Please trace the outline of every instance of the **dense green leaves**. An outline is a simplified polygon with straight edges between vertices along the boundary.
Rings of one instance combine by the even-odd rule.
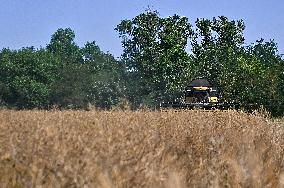
[[[131,19],[121,21],[116,28],[121,38],[124,51],[120,60],[115,59],[111,54],[102,52],[98,45],[94,42],[88,42],[81,48],[75,42],[75,32],[69,28],[57,30],[51,37],[50,43],[44,48],[37,49],[30,47],[17,50],[4,49],[0,50],[0,105],[17,108],[42,108],[49,109],[55,107],[62,108],[85,108],[92,105],[102,109],[109,109],[121,103],[129,102],[133,110],[142,106],[156,107],[159,102],[166,101],[182,100],[184,89],[191,80],[197,77],[207,78],[220,89],[225,100],[238,102],[243,109],[250,110],[263,108],[275,115],[284,115],[284,61],[279,54],[277,44],[273,41],[266,42],[262,39],[251,45],[245,45],[244,34],[245,25],[242,20],[235,21],[223,16],[211,19],[198,18],[194,24],[189,23],[188,18],[177,15],[162,18],[157,11],[146,11]]]
[[[181,91],[181,87],[187,75],[187,69],[189,62],[189,56],[186,49],[188,38],[192,33],[191,26],[189,23],[187,18],[176,15],[165,18],[160,18],[157,12],[153,11],[148,11],[150,12],[143,13],[130,20],[124,20],[118,25],[116,29],[119,33],[122,40],[122,44],[124,48],[124,52],[123,56],[127,67],[130,72],[131,77],[135,77],[140,86],[136,87],[139,91],[139,95],[143,94],[146,98],[153,97],[153,104],[161,100],[170,98],[176,93]]]
[[[57,57],[60,58],[61,61],[65,63],[79,63],[83,61],[80,49],[76,44],[74,41],[75,37],[75,35],[74,31],[69,28],[64,29],[60,28],[62,29],[58,29],[52,36],[51,39],[50,44],[47,45],[47,50],[52,53]]]
[[[178,100],[182,95],[182,90],[191,79],[198,77],[207,78],[221,90],[225,100],[230,101],[235,101],[241,104],[241,107],[248,110],[264,108],[276,115],[283,113],[284,104],[283,75],[284,62],[278,54],[277,47],[273,41],[269,42],[265,42],[261,40],[249,46],[245,46],[243,33],[245,26],[242,20],[235,21],[223,16],[211,19],[197,19],[194,27],[189,23],[187,18],[176,15],[165,18],[161,18],[157,12],[148,11],[137,16],[131,20],[124,20],[118,25],[116,29],[122,39],[122,44],[124,48],[124,52],[123,56],[129,71],[128,76],[132,83],[129,87],[130,99],[134,103],[142,103],[155,104],[156,100],[160,101],[175,98]],[[190,52],[185,50],[190,48]]]
[[[248,55],[244,58],[251,61],[246,63],[250,66],[245,70],[239,72],[240,75],[245,75],[239,79],[239,83],[248,82],[254,83],[252,87],[246,87],[247,92],[248,94],[250,89],[255,96],[255,98],[250,102],[256,105],[258,107],[262,106],[266,109],[276,115],[283,114],[284,106],[284,102],[283,97],[284,91],[283,87],[284,81],[283,77],[284,73],[284,62],[278,54],[277,48],[276,44],[272,41],[268,42],[264,42],[261,40],[247,48],[247,53]],[[251,76],[242,74],[242,72],[246,72],[248,70],[255,75]],[[243,101],[247,100],[246,99],[246,95],[243,95]]]
[[[46,107],[49,103],[49,96],[51,91],[50,85],[54,82],[56,75],[55,69],[56,71],[58,64],[56,59],[50,54],[43,49],[36,50],[32,48],[24,48],[20,50],[16,51],[12,51],[8,49],[3,49],[0,56],[0,61],[1,83],[4,84],[3,88],[5,89],[1,90],[2,96],[2,100],[7,104],[21,108]]]
[[[102,52],[95,42],[87,43],[83,48],[79,48],[74,41],[75,35],[73,31],[69,29],[59,29],[53,34],[50,42],[45,49],[24,48],[20,50],[15,50],[3,49],[0,53],[0,104],[20,108],[45,108],[47,109],[55,107],[64,108],[85,108],[90,104],[100,108],[110,108],[118,103],[123,96],[123,82],[121,78],[124,71],[122,65],[110,55]]]

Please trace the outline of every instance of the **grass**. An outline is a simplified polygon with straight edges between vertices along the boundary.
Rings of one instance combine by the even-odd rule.
[[[273,121],[258,114],[247,114],[233,111],[229,112],[203,112],[199,111],[179,112],[160,112],[140,111],[136,112],[126,111],[35,111],[22,111],[0,110],[0,187],[110,187],[264,187],[284,187],[284,120]]]

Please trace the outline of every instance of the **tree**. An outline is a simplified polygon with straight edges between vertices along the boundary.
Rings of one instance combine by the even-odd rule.
[[[221,16],[212,20],[206,19],[197,19],[196,24],[197,29],[195,31],[193,36],[190,41],[192,46],[192,57],[194,64],[193,70],[195,77],[198,76],[205,77],[207,78],[216,85],[220,87],[223,92],[224,96],[228,99],[233,99],[235,96],[236,90],[236,76],[237,78],[236,72],[238,65],[238,58],[243,52],[243,48],[244,40],[243,33],[245,26],[242,20],[236,21],[232,21],[228,20],[225,16]]]
[[[72,30],[66,29],[65,30],[59,29],[52,37],[51,44],[47,47],[57,58],[58,56],[62,66],[58,67],[58,73],[59,77],[57,80],[52,86],[53,91],[52,96],[52,103],[62,108],[85,108],[89,103],[95,105],[97,108],[108,109],[117,104],[122,96],[123,85],[122,85],[121,76],[123,69],[111,54],[102,52],[99,47],[95,42],[87,42],[83,48],[78,48],[74,41],[73,42],[75,35]],[[69,60],[70,56],[79,60],[77,62],[73,59]]]
[[[243,108],[250,110],[262,107],[267,109],[275,115],[283,113],[284,111],[283,98],[284,86],[284,64],[277,50],[277,46],[273,41],[267,42],[261,40],[254,44],[245,47],[243,33],[245,26],[242,20],[230,20],[224,16],[211,19],[197,19],[196,23],[196,29],[192,30],[191,26],[187,19],[176,15],[165,18],[160,18],[157,12],[149,11],[136,16],[133,20],[123,20],[116,28],[121,38],[124,49],[123,57],[128,69],[127,76],[130,86],[128,90],[128,96],[134,104],[141,102],[154,104],[155,99],[172,99],[180,96],[177,91],[181,91],[187,82],[194,78],[199,77],[207,78],[222,91],[225,100],[239,102]],[[189,54],[184,50],[189,42],[191,51]]]
[[[72,63],[62,69],[60,66],[57,72],[59,76],[57,80],[51,85],[52,91],[51,96],[51,100],[52,104],[57,106],[62,109],[67,108],[72,109],[85,108],[89,101],[88,97],[90,88],[90,84],[92,83],[92,74],[90,69],[88,65],[82,64]]]
[[[74,31],[69,28],[64,29],[60,28],[52,35],[50,43],[47,46],[47,50],[52,53],[57,57],[64,63],[80,63],[83,61],[79,46],[78,47],[74,41],[75,37],[75,35]]]
[[[24,48],[20,50],[14,51],[7,49],[3,49],[0,54],[0,72],[1,74],[0,81],[2,84],[3,90],[1,90],[2,96],[2,100],[8,105],[20,108],[47,108],[50,103],[50,98],[49,98],[51,90],[50,86],[56,78],[56,71],[58,64],[57,59],[53,58],[52,54],[48,53],[45,49],[36,50],[32,47],[28,48]]]
[[[284,111],[284,99],[283,95],[284,91],[284,62],[280,55],[278,51],[277,44],[273,41],[266,42],[262,39],[255,42],[257,43],[248,46],[246,50],[248,55],[252,57],[258,61],[258,69],[261,69],[261,74],[256,75],[249,79],[257,81],[256,86],[252,92],[254,94],[259,98],[253,102],[259,107],[260,105],[262,106],[274,115],[283,115]]]
[[[192,32],[191,26],[187,18],[176,15],[165,18],[161,18],[156,11],[148,11],[137,16],[131,20],[124,20],[118,25],[116,29],[122,39],[122,44],[124,48],[124,52],[123,57],[131,77],[135,79],[140,85],[138,93],[134,94],[135,95],[151,96],[153,103],[156,104],[157,100],[169,99],[182,90],[185,79],[189,73],[188,69],[190,64],[189,57],[186,51],[187,41]]]
[[[91,81],[89,84],[89,92],[88,96],[89,102],[95,105],[96,107],[104,109],[109,109],[117,104],[124,97],[125,84],[123,79],[123,75],[125,71],[123,64],[116,60],[111,54],[102,52],[99,47],[95,42],[87,42],[82,50],[84,57],[84,64],[89,66],[89,68],[91,71]]]

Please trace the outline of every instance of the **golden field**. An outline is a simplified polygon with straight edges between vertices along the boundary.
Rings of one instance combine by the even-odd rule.
[[[247,114],[233,111],[229,112],[212,112],[192,111],[186,112],[116,111],[22,111],[0,110],[0,187],[85,187],[192,187],[284,187],[284,120],[273,120],[258,114]]]

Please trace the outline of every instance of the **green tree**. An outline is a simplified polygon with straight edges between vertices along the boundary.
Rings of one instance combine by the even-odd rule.
[[[57,57],[64,63],[80,63],[83,61],[80,49],[74,41],[75,37],[75,34],[73,30],[69,28],[64,29],[60,28],[52,35],[50,43],[47,46],[47,50],[52,53]]]
[[[187,41],[192,32],[191,26],[187,18],[176,15],[165,18],[161,18],[156,11],[148,11],[137,16],[131,20],[124,20],[118,25],[116,29],[122,39],[122,44],[124,48],[124,52],[123,57],[132,80],[133,78],[139,83],[135,89],[139,89],[135,94],[134,92],[132,97],[141,96],[141,95],[151,103],[156,104],[157,100],[170,99],[183,89],[181,89],[185,80],[189,73],[189,56],[186,50]]]
[[[242,20],[236,21],[231,21],[224,16],[220,16],[211,20],[207,19],[197,19],[196,24],[196,29],[194,34],[190,41],[192,46],[192,57],[194,64],[193,69],[195,77],[199,76],[207,78],[216,85],[220,87],[223,92],[224,96],[228,99],[233,99],[235,96],[236,90],[233,90],[238,87],[236,82],[237,78],[238,57],[243,53],[243,48],[244,40],[243,33],[245,26]]]
[[[122,99],[126,97],[124,96],[125,90],[125,84],[123,79],[123,75],[125,71],[124,65],[115,59],[111,54],[102,52],[99,47],[95,42],[87,42],[82,50],[84,57],[84,64],[89,66],[89,68],[91,71],[91,81],[88,86],[89,90],[88,99],[90,103],[94,104],[97,108],[109,109],[117,104]]]
[[[255,86],[251,93],[259,97],[253,102],[259,107],[261,105],[274,115],[282,115],[284,112],[284,96],[283,98],[284,90],[283,86],[284,82],[284,62],[280,55],[278,51],[277,44],[273,41],[266,42],[262,39],[253,44],[247,47],[246,51],[249,56],[254,58],[258,63],[257,67],[258,71],[253,72],[262,72],[250,78],[247,77],[246,80],[255,80]],[[242,82],[241,78],[239,81]],[[248,57],[245,58],[249,59]]]
[[[75,34],[69,29],[65,30],[59,29],[52,37],[51,43],[47,48],[56,50],[50,51],[61,61],[61,65],[58,69],[58,74],[59,76],[56,82],[52,85],[53,92],[52,95],[52,103],[61,108],[85,108],[89,103],[94,105],[99,108],[108,109],[117,104],[122,97],[123,89],[121,77],[123,67],[115,59],[111,54],[102,52],[99,47],[95,42],[87,42],[83,48],[78,48],[74,42]],[[80,61],[68,60],[68,58],[77,58]],[[75,54],[75,57],[71,56]]]
[[[15,50],[3,49],[0,54],[0,81],[2,85],[3,90],[1,90],[2,99],[6,104],[20,108],[32,108],[36,107],[41,108],[46,108],[50,103],[50,98],[49,98],[51,90],[50,86],[56,78],[56,71],[58,64],[58,60],[49,53],[44,49],[35,50],[32,46],[29,48],[24,48],[20,50]]]
[[[176,15],[166,18],[160,18],[157,12],[150,11],[141,14],[130,20],[123,20],[116,28],[121,38],[124,49],[123,57],[128,70],[126,73],[129,86],[127,90],[127,94],[129,98],[136,105],[142,102],[149,104],[154,104],[155,99],[171,99],[180,96],[177,91],[181,91],[188,81],[197,77],[202,77],[207,78],[214,84],[220,88],[225,99],[229,101],[236,101],[240,103],[242,107],[249,110],[263,107],[267,109],[275,115],[278,115],[284,112],[283,106],[284,78],[284,63],[277,50],[277,46],[274,41],[266,42],[262,40],[248,46],[244,45],[244,38],[243,33],[245,26],[242,20],[230,20],[224,16],[211,19],[197,19],[195,30],[192,30],[191,26],[187,19]],[[189,54],[184,50],[189,42],[191,51]]]
[[[87,65],[83,64],[71,63],[63,68],[59,67],[57,71],[58,75],[58,79],[51,85],[52,90],[51,97],[52,104],[57,106],[62,109],[67,108],[72,109],[85,108],[89,102],[88,97],[90,85],[92,82],[91,75],[91,71]]]

